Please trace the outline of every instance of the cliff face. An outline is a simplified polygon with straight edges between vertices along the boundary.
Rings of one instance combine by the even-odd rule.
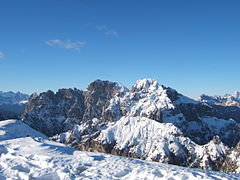
[[[29,102],[25,110],[23,117],[23,121],[28,124],[32,127],[40,131],[49,136],[52,136],[66,131],[72,129],[74,125],[79,124],[82,122],[88,122],[94,118],[104,119],[105,116],[106,120],[110,121],[114,119],[114,113],[110,114],[105,111],[110,101],[116,94],[121,92],[123,87],[116,83],[112,83],[108,81],[103,81],[97,80],[89,85],[86,91],[82,91],[77,89],[61,89],[55,93],[51,91],[44,92],[38,95],[34,94],[29,98]]]
[[[29,102],[25,110],[23,117],[23,121],[32,127],[49,136],[50,136],[69,130],[73,124],[78,124],[82,118],[84,113],[84,99],[83,92],[79,90],[75,89],[61,89],[55,94],[50,90],[46,92],[42,93],[38,95],[34,94],[29,98]]]

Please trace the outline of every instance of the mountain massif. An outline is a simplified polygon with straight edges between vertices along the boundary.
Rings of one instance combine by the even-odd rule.
[[[64,143],[81,150],[109,153],[124,156],[184,166],[240,173],[239,162],[237,158],[232,158],[238,151],[238,144],[240,140],[240,109],[237,103],[231,103],[227,100],[216,102],[214,97],[201,96],[199,100],[194,100],[182,95],[175,90],[171,88],[161,85],[156,81],[152,79],[143,79],[136,82],[129,90],[120,83],[98,80],[92,82],[84,91],[77,89],[61,89],[56,92],[50,91],[31,95],[22,117],[22,121],[56,141]],[[237,102],[239,98],[236,93],[236,98],[232,99]],[[227,164],[231,164],[231,168],[226,168]]]

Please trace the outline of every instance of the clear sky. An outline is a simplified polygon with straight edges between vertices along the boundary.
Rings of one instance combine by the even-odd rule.
[[[137,79],[148,78],[154,78],[164,85],[169,86],[188,96],[193,97],[205,93],[209,95],[231,93],[236,90],[240,91],[240,0],[235,0],[0,0],[0,91],[21,91],[27,93],[40,92],[50,89],[77,87],[84,90],[90,82],[96,79],[119,81],[129,88]]]

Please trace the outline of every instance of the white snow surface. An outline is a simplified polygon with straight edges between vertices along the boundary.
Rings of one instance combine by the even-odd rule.
[[[30,180],[57,180],[80,179],[115,179],[113,180],[122,179],[192,179],[239,179],[240,175],[222,173],[210,171],[206,171],[197,169],[192,169],[169,165],[158,163],[152,163],[140,160],[104,154],[79,151],[59,143],[53,142],[40,133],[38,133],[20,121],[9,120],[0,122],[1,133],[0,136],[0,180],[10,179],[13,180],[17,179]],[[22,128],[24,129],[24,133],[20,133]],[[12,132],[14,129],[16,133]]]
[[[42,138],[47,139],[47,136],[46,136],[39,132],[31,128],[27,125],[21,121],[17,120],[8,120],[4,121],[0,121],[0,141],[12,139],[23,137],[27,137],[31,135],[31,137],[38,137]]]

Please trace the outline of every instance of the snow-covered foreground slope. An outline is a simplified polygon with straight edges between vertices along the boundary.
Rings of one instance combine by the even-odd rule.
[[[240,179],[239,175],[221,173],[210,171],[205,171],[197,169],[192,169],[158,163],[152,163],[135,159],[97,153],[92,153],[76,150],[59,143],[53,142],[45,136],[30,128],[20,121],[9,120],[0,122],[0,180],[9,179],[39,179],[43,180],[78,179],[154,179]]]

